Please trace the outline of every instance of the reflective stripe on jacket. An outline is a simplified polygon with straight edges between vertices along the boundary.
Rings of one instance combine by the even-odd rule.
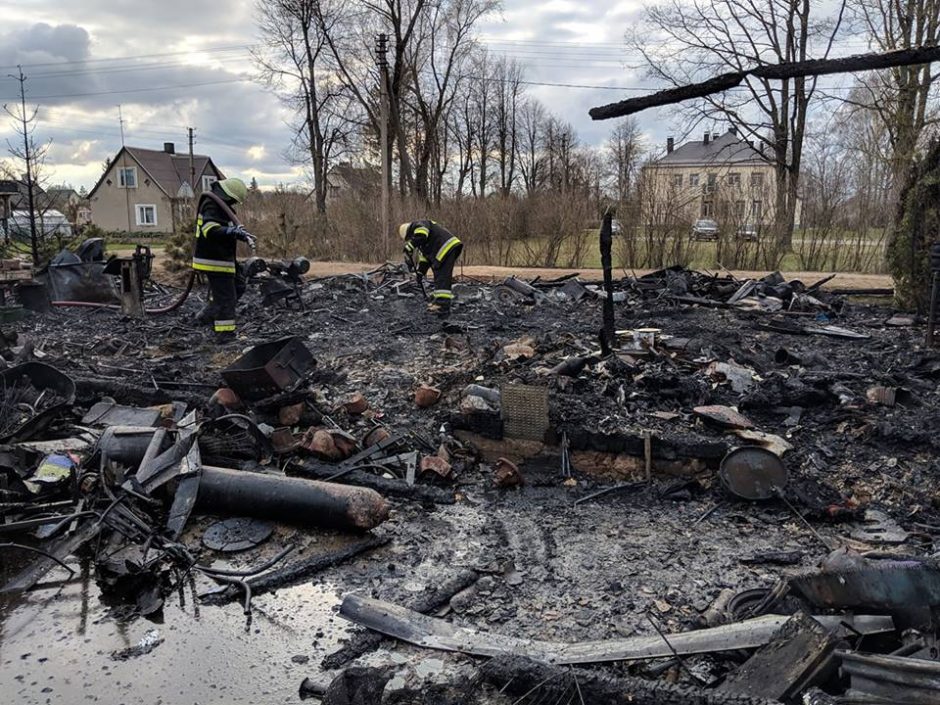
[[[426,220],[412,222],[407,233],[404,248],[407,255],[411,257],[417,252],[417,260],[419,271],[426,272],[429,267],[436,270],[447,255],[455,251],[459,254],[462,249],[462,242],[442,226],[432,221]]]
[[[215,273],[236,274],[236,239],[231,233],[229,220],[217,203],[204,195],[200,198],[195,230],[195,244],[192,265],[194,270]]]

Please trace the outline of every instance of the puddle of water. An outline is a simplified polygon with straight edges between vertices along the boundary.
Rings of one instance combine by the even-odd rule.
[[[191,588],[186,588],[182,605],[178,593],[169,597],[164,609],[164,623],[156,625],[143,619],[119,623],[109,616],[93,579],[88,579],[87,571],[60,588],[39,590],[0,604],[0,691],[3,703],[74,705],[89,703],[181,705],[217,705],[297,703],[300,681],[319,672],[320,658],[339,647],[339,640],[347,637],[351,627],[334,612],[341,599],[333,584],[306,584],[256,597],[253,601],[253,623],[246,633],[244,616],[238,602],[222,606],[194,605]],[[120,661],[110,655],[153,639],[154,628],[164,640],[147,653]],[[48,574],[46,581],[66,578],[65,572]]]

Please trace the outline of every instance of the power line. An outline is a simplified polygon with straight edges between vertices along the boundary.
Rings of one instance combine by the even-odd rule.
[[[66,94],[34,95],[29,97],[33,100],[64,98],[73,98],[132,93],[137,93],[176,89],[181,88],[191,88],[215,85],[238,83],[255,80],[249,77],[244,78],[232,79],[186,84],[179,84],[155,87],[140,88]]]
[[[93,59],[71,60],[48,62],[22,65],[31,68],[54,66],[83,65],[83,64],[134,60],[148,58],[158,58],[172,56],[186,56],[196,54],[252,50],[261,46],[261,44],[237,45],[203,48],[196,50],[190,50],[171,52],[97,58]],[[0,66],[1,69],[16,68],[16,65]]]
[[[86,69],[79,67],[69,71],[59,71],[31,74],[30,79],[43,79],[63,77],[92,76],[107,74],[125,73],[130,72],[159,70],[184,67],[189,68],[209,68],[202,65],[183,62],[163,62],[159,63],[145,64],[130,66],[95,68]]]

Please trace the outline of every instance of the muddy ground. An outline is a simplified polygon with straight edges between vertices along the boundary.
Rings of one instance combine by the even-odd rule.
[[[654,633],[651,618],[667,632],[691,628],[722,589],[768,588],[789,571],[812,568],[835,547],[876,548],[850,536],[865,508],[880,508],[913,534],[901,550],[918,555],[931,554],[940,523],[937,463],[940,356],[922,349],[923,325],[887,326],[890,309],[848,302],[830,321],[871,338],[846,339],[763,330],[771,315],[684,305],[634,293],[615,308],[618,329],[653,327],[682,344],[652,355],[602,361],[572,379],[547,372],[567,356],[597,353],[602,310],[597,299],[501,302],[489,286],[459,285],[460,303],[446,321],[425,312],[423,303],[350,275],[307,283],[304,312],[264,307],[251,289],[240,307],[239,342],[219,349],[192,317],[202,304],[199,291],[177,313],[138,321],[101,309],[62,309],[7,327],[33,343],[36,357],[80,379],[90,378],[205,400],[222,384],[218,371],[252,344],[288,335],[301,335],[319,363],[311,382],[331,420],[358,436],[376,424],[417,432],[434,447],[468,425],[459,413],[463,388],[472,383],[493,387],[517,382],[549,386],[553,437],[567,436],[575,454],[574,480],[565,480],[553,446],[519,465],[527,483],[512,489],[495,487],[491,461],[456,462],[453,478],[433,482],[456,493],[456,504],[439,504],[393,499],[391,519],[372,533],[391,539],[387,545],[319,573],[311,580],[256,597],[250,625],[237,602],[203,606],[195,596],[212,586],[206,577],[195,577],[170,595],[158,620],[140,618],[102,598],[87,556],[70,558],[76,577],[56,568],[36,591],[0,602],[0,691],[10,703],[295,703],[304,678],[327,684],[335,673],[322,668],[322,660],[362,631],[336,614],[342,597],[352,591],[405,605],[469,568],[480,578],[437,613],[461,624],[506,634],[567,642]],[[794,446],[784,459],[791,476],[787,499],[811,521],[816,536],[783,501],[749,502],[731,497],[716,479],[718,459],[741,440],[694,417],[693,406],[733,404],[762,431],[778,435]],[[481,660],[387,641],[353,663],[391,667],[393,689],[456,682],[467,702],[513,702],[473,679]],[[232,558],[216,554],[199,543],[210,518],[192,519],[183,538],[203,563],[255,565],[292,540],[303,558],[359,539],[338,532],[281,526],[269,542]],[[655,460],[673,474],[655,472],[650,483],[574,504],[600,488],[638,477],[635,462],[603,464],[650,430]],[[750,389],[740,393],[705,371],[711,361],[732,362],[755,371]],[[718,678],[742,659],[704,657],[688,660],[698,676]],[[904,403],[889,407],[870,402],[865,392],[874,385],[905,388]],[[741,562],[769,551],[796,552],[798,564],[786,567]],[[332,410],[352,392],[362,392],[372,408],[363,417]],[[444,391],[441,401],[427,410],[415,407],[414,389],[425,382]],[[512,360],[503,348],[522,339],[535,357]],[[648,675],[648,664],[603,666],[610,673]],[[783,347],[804,361],[798,365],[775,364],[774,356]],[[22,556],[3,559],[3,579],[22,561]],[[123,658],[120,652],[141,643],[157,646]]]

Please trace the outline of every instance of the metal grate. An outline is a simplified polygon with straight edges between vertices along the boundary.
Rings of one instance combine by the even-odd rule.
[[[501,386],[501,413],[504,423],[504,436],[511,438],[542,441],[550,427],[549,418],[548,387],[513,384]]]

